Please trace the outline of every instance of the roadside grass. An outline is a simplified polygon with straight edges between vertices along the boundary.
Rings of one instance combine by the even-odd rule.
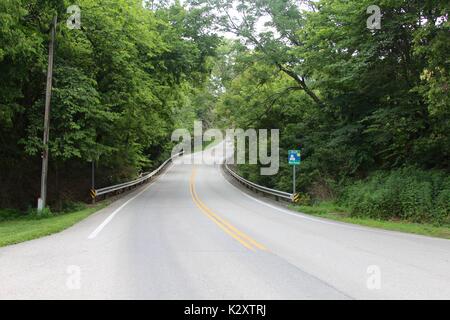
[[[324,202],[317,205],[310,206],[300,205],[290,205],[290,208],[295,211],[333,220],[370,227],[415,234],[441,238],[450,239],[450,225],[438,226],[430,224],[413,223],[411,222],[399,220],[378,220],[369,218],[353,217],[349,214],[347,209],[330,202]]]
[[[27,216],[15,219],[0,222],[0,247],[8,245],[15,244],[53,234],[64,230],[68,228],[97,211],[107,206],[109,203],[107,200],[78,211],[68,213],[56,214],[52,216],[38,219]]]

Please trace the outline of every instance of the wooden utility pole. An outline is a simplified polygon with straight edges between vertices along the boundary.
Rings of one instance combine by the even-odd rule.
[[[50,111],[50,105],[52,90],[53,64],[54,49],[57,21],[57,15],[54,16],[51,31],[51,37],[49,47],[48,65],[47,80],[46,88],[45,107],[44,124],[43,143],[42,166],[41,187],[41,192],[40,197],[38,201],[38,211],[42,211],[46,207],[47,189],[48,161],[48,149],[49,133]]]
[[[93,159],[91,162],[91,190],[92,204],[95,204],[96,199],[95,184],[95,162]]]

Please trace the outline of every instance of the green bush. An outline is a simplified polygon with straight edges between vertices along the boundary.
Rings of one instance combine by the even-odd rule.
[[[310,206],[312,204],[312,200],[309,194],[305,193],[299,193],[299,201],[298,199],[297,205],[304,206]]]
[[[450,180],[449,176],[442,172],[436,171],[425,171],[412,167],[408,167],[388,172],[376,172],[365,180],[354,183],[346,188],[340,200],[340,202],[351,210],[351,214],[355,216],[375,218],[378,219],[401,219],[416,222],[430,222],[440,224],[449,222],[450,210]]]
[[[54,214],[49,207],[47,207],[40,211],[39,211],[35,208],[29,208],[27,211],[26,217],[30,219],[41,219],[50,217],[54,216]]]
[[[0,212],[0,222],[3,221],[11,220],[16,219],[22,216],[23,216],[20,212],[20,211],[12,209],[1,209]]]
[[[84,203],[80,202],[76,202],[68,201],[70,202],[65,202],[63,203],[61,212],[64,213],[76,212],[81,211],[87,208],[87,205]]]
[[[48,206],[39,213],[36,208],[29,208],[23,212],[17,210],[11,209],[0,209],[0,222],[4,221],[20,219],[35,220],[51,217],[61,214],[64,214],[78,212],[85,210],[88,206],[84,203],[78,202],[64,202],[62,206],[62,210],[57,212],[53,212]]]
[[[435,214],[438,220],[438,221],[442,221],[445,224],[450,224],[450,188],[446,189],[444,189],[437,195],[435,203]]]
[[[21,219],[40,219],[50,217],[54,215],[50,209],[49,208],[45,208],[42,212],[38,212],[36,208],[27,208],[29,209],[23,212],[17,210],[11,209],[1,209],[0,212],[0,222]]]

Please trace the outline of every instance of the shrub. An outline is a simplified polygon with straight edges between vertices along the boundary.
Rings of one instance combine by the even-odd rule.
[[[22,216],[23,216],[20,212],[20,211],[12,209],[1,209],[0,212],[0,222],[3,221],[9,220],[16,219]]]
[[[435,203],[434,213],[438,222],[446,224],[450,224],[450,188],[442,190],[438,195],[437,195]]]
[[[312,201],[310,195],[306,193],[299,193],[299,199],[297,203],[298,205],[307,206],[311,205],[312,203]]]
[[[27,217],[33,219],[41,219],[50,217],[54,216],[54,215],[49,207],[47,207],[40,211],[39,211],[35,208],[29,208],[27,211]]]
[[[388,219],[397,218],[417,222],[430,222],[440,224],[449,222],[450,200],[450,179],[445,173],[437,171],[425,171],[412,167],[408,167],[388,172],[376,172],[367,179],[350,185],[345,190],[339,202],[350,208],[352,215],[382,219]]]
[[[81,211],[87,208],[86,204],[81,202],[74,202],[70,201],[68,202],[64,202],[62,206],[62,213],[66,213],[73,212]]]

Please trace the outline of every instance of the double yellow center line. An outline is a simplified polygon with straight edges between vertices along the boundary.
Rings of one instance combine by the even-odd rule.
[[[215,213],[202,202],[196,193],[195,186],[196,169],[194,166],[190,179],[190,190],[193,201],[202,212],[217,225],[225,232],[240,243],[245,247],[253,251],[256,249],[267,250],[264,246],[260,244],[250,237],[232,225],[227,221]]]

